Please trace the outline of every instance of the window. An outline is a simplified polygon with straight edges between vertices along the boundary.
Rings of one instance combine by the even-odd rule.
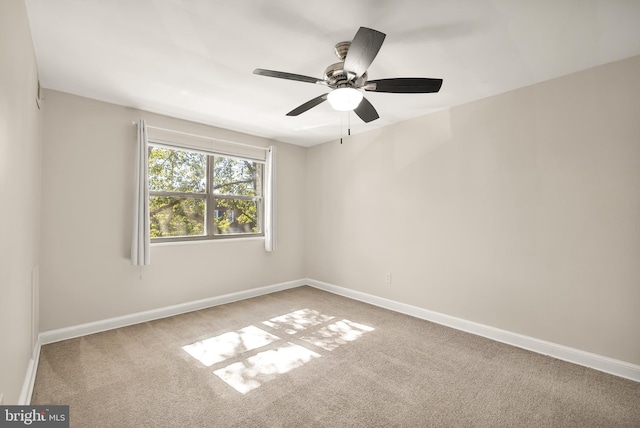
[[[177,241],[263,235],[263,163],[258,161],[228,157],[171,147],[150,141],[148,155],[150,237],[152,242]]]

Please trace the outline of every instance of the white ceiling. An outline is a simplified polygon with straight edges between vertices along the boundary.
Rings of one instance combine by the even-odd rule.
[[[438,94],[405,94],[365,93],[381,117],[367,125],[351,113],[352,134],[408,119],[623,58],[640,55],[640,0],[326,0],[314,2],[295,0],[26,0],[42,87],[305,146],[334,140],[347,130],[348,114],[333,111],[327,102],[296,117],[284,116],[288,111],[328,90],[323,86],[252,75],[256,67],[320,77],[327,66],[338,61],[332,52],[336,41],[351,40],[360,26],[370,27],[388,35],[368,74],[370,79],[397,77],[433,77],[445,79]]]

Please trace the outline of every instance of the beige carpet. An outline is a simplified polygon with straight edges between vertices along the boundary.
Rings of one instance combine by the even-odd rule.
[[[640,384],[314,289],[306,286],[239,302],[43,346],[31,404],[69,404],[71,427],[459,427],[594,427],[640,426]]]

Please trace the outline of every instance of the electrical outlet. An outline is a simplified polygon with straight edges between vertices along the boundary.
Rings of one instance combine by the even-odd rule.
[[[385,282],[389,284],[391,284],[391,273],[386,273],[385,276]]]

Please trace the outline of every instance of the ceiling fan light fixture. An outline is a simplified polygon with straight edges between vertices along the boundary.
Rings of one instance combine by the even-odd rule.
[[[341,88],[338,88],[330,92],[327,98],[332,108],[338,111],[351,111],[358,107],[363,98],[363,94],[357,89],[349,87],[345,87]]]

